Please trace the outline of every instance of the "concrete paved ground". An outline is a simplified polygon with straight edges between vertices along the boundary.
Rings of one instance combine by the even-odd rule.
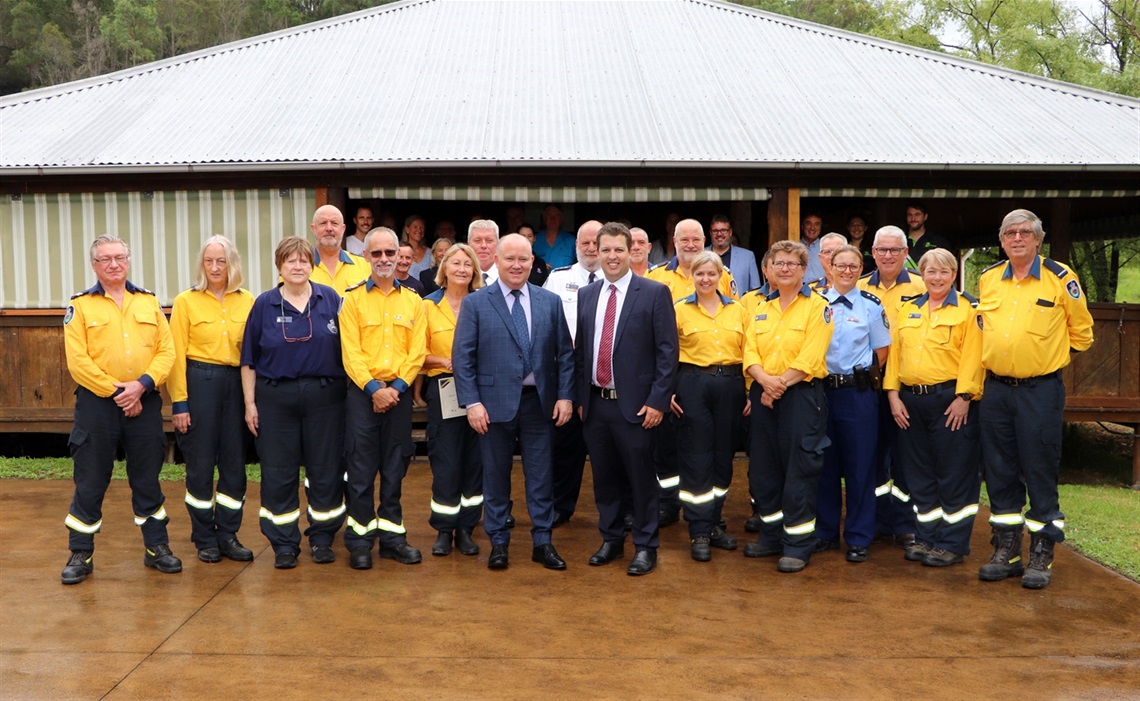
[[[16,699],[332,699],[336,698],[449,699],[683,699],[786,698],[833,699],[1140,698],[1140,586],[1062,547],[1058,549],[1054,582],[1044,591],[1023,590],[1017,581],[982,583],[975,573],[988,554],[988,528],[980,518],[967,564],[940,570],[906,562],[894,546],[876,545],[867,564],[846,564],[842,551],[823,553],[800,575],[778,574],[773,559],[751,560],[715,549],[712,563],[693,563],[683,522],[663,531],[658,571],[638,579],[624,574],[629,559],[597,569],[585,563],[599,543],[588,476],[579,513],[554,538],[570,569],[552,573],[529,561],[528,517],[520,512],[508,571],[486,570],[486,533],[476,533],[483,552],[477,557],[429,555],[434,535],[426,523],[430,481],[426,462],[415,462],[405,483],[404,502],[411,543],[424,550],[424,563],[411,567],[380,559],[371,571],[352,571],[340,541],[335,565],[316,566],[305,553],[294,571],[274,571],[272,553],[257,529],[257,486],[252,484],[241,539],[258,554],[253,563],[200,564],[190,543],[181,483],[166,483],[173,550],[184,560],[184,572],[168,576],[143,567],[140,537],[131,519],[127,484],[112,483],[91,578],[76,587],[58,583],[67,554],[64,518],[70,497],[70,481],[0,481],[0,697]],[[731,532],[741,537],[748,510],[744,465],[740,463],[726,512]],[[516,495],[521,506],[521,479],[516,469]]]

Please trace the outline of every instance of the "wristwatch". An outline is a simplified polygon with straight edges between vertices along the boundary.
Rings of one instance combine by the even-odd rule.
[[[958,393],[957,396],[958,397],[966,401],[972,401],[972,396],[968,393]]]

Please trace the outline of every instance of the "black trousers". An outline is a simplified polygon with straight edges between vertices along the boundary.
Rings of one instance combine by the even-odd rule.
[[[587,452],[587,445],[583,437],[582,423],[575,411],[569,421],[562,426],[554,428],[553,450],[554,510],[567,518],[575,512],[580,492]]]
[[[898,427],[892,416],[886,394],[881,393],[879,408],[879,433],[876,454],[876,508],[876,529],[880,534],[897,535],[916,532],[915,514],[911,500],[908,476],[899,456],[897,442]]]
[[[442,419],[439,395],[439,379],[452,377],[449,373],[424,379],[428,405],[427,448],[433,478],[429,522],[436,531],[452,531],[459,528],[470,532],[476,527],[482,513],[483,497],[483,468],[477,433],[472,428],[464,416]]]
[[[824,451],[830,443],[826,433],[828,410],[822,382],[799,382],[788,389],[771,410],[761,404],[762,387],[758,382],[752,385],[751,442],[749,476],[751,488],[761,520],[759,542],[763,547],[774,548],[782,546],[785,555],[806,560],[810,557],[815,541],[815,523],[818,484],[824,461]]]
[[[191,360],[187,362],[187,386],[191,425],[185,434],[175,432],[175,437],[185,459],[186,505],[191,521],[191,539],[198,549],[217,547],[219,541],[233,538],[241,527],[246,489],[245,453],[249,434],[244,422],[244,404],[239,367],[203,363]],[[217,470],[216,497],[214,484],[215,466]]]
[[[164,498],[158,478],[163,462],[166,442],[161,415],[162,398],[156,391],[143,394],[141,414],[128,419],[111,398],[102,398],[80,386],[76,391],[74,425],[69,440],[70,453],[73,459],[75,491],[65,523],[69,529],[69,550],[94,550],[94,533],[100,530],[102,522],[102,503],[111,478],[113,465],[120,444],[124,447],[128,480],[132,493],[132,504],[136,525],[141,527],[144,545],[151,546],[168,543],[167,529],[168,519],[164,506]]]
[[[1065,390],[1059,372],[1016,386],[1010,386],[988,377],[980,407],[981,437],[984,474],[991,505],[991,523],[997,525],[1019,525],[1028,494],[1029,509],[1024,515],[1024,523],[1030,532],[1040,532],[1053,541],[1064,541],[1064,516],[1059,507],[1058,487]]]
[[[383,413],[374,413],[371,395],[351,384],[347,391],[345,449],[348,467],[346,488],[348,515],[344,536],[347,548],[371,547],[378,537],[382,548],[406,542],[406,532],[402,515],[402,485],[414,447],[411,436],[412,392],[404,392],[395,406]],[[375,483],[379,475],[379,506],[375,507]]]
[[[944,413],[956,396],[951,388],[943,388],[932,394],[917,395],[905,390],[900,391],[900,397],[910,417],[910,428],[898,432],[899,457],[908,476],[916,515],[916,538],[922,542],[963,555],[969,554],[971,533],[979,505],[981,445],[980,440],[981,428],[977,403],[971,403],[966,425],[954,432],[947,427]]]
[[[259,415],[259,433],[256,443],[261,463],[262,474],[260,523],[262,532],[270,542],[275,552],[299,552],[301,535],[298,524],[300,513],[298,487],[300,466],[304,464],[309,527],[305,532],[312,546],[331,544],[344,519],[345,510],[341,461],[345,431],[345,378],[305,378],[275,381],[258,377],[255,398]]]
[[[680,479],[677,456],[677,432],[680,419],[668,413],[660,426],[661,430],[655,431],[653,439],[653,452],[655,468],[659,486],[659,503],[661,509],[676,511],[680,507],[679,492]]]
[[[732,478],[732,462],[745,400],[743,375],[709,375],[682,371],[679,375],[676,399],[684,412],[677,422],[677,453],[680,476],[680,497],[691,538],[708,535],[720,519],[723,506]]]
[[[657,550],[659,542],[658,523],[659,491],[652,453],[653,435],[656,429],[646,430],[639,424],[630,424],[622,414],[616,400],[592,396],[583,432],[591,459],[595,499],[599,514],[599,529],[604,542],[623,542],[625,538],[623,519],[625,513],[633,513],[632,541],[637,549]]]

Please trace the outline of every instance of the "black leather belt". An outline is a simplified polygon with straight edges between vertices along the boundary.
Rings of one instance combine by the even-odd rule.
[[[591,385],[592,392],[605,399],[614,400],[618,399],[616,389],[607,388]]]
[[[678,372],[690,374],[702,374],[716,376],[721,376],[734,375],[743,377],[743,368],[742,364],[730,364],[703,366],[687,363],[679,363]]]
[[[855,387],[856,383],[855,374],[849,374],[843,375],[837,374],[830,374],[822,380],[826,388],[835,389],[849,387]]]
[[[956,387],[957,380],[949,380],[937,384],[921,385],[912,385],[900,384],[900,389],[917,395],[927,395],[936,393],[944,389],[952,389]]]
[[[1061,370],[1057,370],[1053,372],[1045,375],[1026,378],[1017,378],[998,375],[990,371],[987,371],[987,377],[1009,386],[1032,386],[1040,382],[1053,379],[1060,376]]]
[[[193,368],[207,370],[234,371],[235,372],[241,369],[237,366],[233,366],[220,364],[208,363],[191,359],[187,359],[186,363],[188,368]]]

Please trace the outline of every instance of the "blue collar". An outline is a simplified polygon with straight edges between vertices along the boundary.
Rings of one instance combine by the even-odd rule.
[[[1032,264],[1028,274],[1040,280],[1041,278],[1041,255],[1036,255]],[[1013,277],[1012,263],[1007,261],[1005,270],[1002,275],[1001,279],[1009,279]]]
[[[366,291],[370,291],[378,285],[371,276],[365,281],[365,287]],[[398,290],[403,287],[399,281],[393,277],[393,281],[394,289]]]
[[[681,299],[680,301],[686,304],[698,304],[697,295],[694,291],[694,293]],[[718,292],[717,294],[720,299],[722,305],[726,306],[735,303],[735,300]]]
[[[101,283],[97,281],[92,287],[85,290],[84,294],[98,294],[106,296],[106,292]],[[125,290],[133,294],[141,292],[148,293],[150,292],[135,285],[128,280],[125,283]]]
[[[352,258],[345,249],[341,248],[339,254],[339,263],[353,265],[355,264]],[[321,260],[318,248],[314,245],[313,250],[314,258],[319,266]]]
[[[958,306],[958,293],[952,288],[951,288],[942,306]],[[915,305],[920,308],[928,302],[930,297],[929,293],[925,293],[912,301]]]
[[[765,299],[769,301],[780,298],[780,292],[778,288],[774,288],[770,293],[768,293]],[[806,283],[801,286],[801,288],[798,293],[799,294],[810,298],[812,294],[812,291]]]
[[[897,278],[895,284],[906,283],[910,283],[910,277],[908,272],[904,265]],[[869,283],[870,285],[880,286],[880,272],[877,270],[870,274]]]

